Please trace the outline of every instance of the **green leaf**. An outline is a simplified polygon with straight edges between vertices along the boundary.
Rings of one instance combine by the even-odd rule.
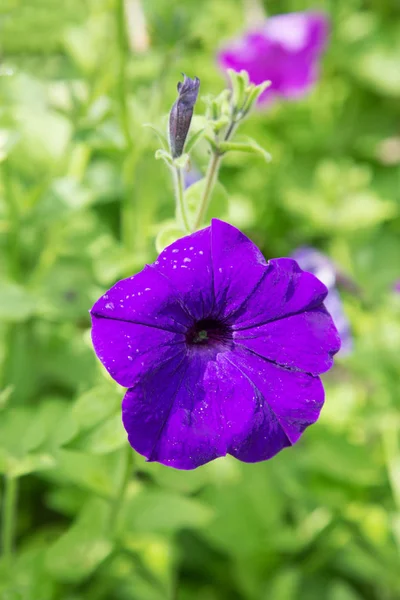
[[[38,418],[33,409],[29,407],[15,407],[11,406],[9,409],[3,412],[0,422],[0,445],[11,454],[21,457],[25,454],[36,449],[44,442],[46,435],[46,431],[45,424],[41,418]]]
[[[109,536],[108,522],[109,510],[109,504],[98,499],[92,499],[84,507],[78,518],[69,530],[60,537],[55,543],[51,544],[46,554],[46,566],[52,576],[63,581],[72,582],[78,582],[86,578],[109,556],[113,549],[113,544]]]
[[[266,81],[256,86],[252,85],[246,90],[247,98],[242,110],[243,115],[246,116],[252,108],[256,101],[267,88],[271,86],[271,81]]]
[[[72,416],[81,430],[86,430],[94,427],[104,421],[120,408],[121,399],[121,395],[117,387],[111,383],[104,383],[103,385],[96,387],[81,395],[76,401],[72,409]]]
[[[144,127],[151,129],[157,136],[159,140],[160,140],[164,150],[168,152],[169,148],[169,146],[168,141],[166,136],[161,130],[150,123],[144,123],[143,126]]]
[[[43,416],[43,410],[36,411],[27,407],[11,407],[3,411],[0,423],[0,472],[4,473],[11,477],[17,477],[34,472],[52,468],[56,463],[54,457],[43,449],[47,433],[46,422]]]
[[[254,465],[238,465],[234,462],[231,467],[237,469],[234,477],[220,485],[206,486],[200,497],[215,509],[215,517],[210,527],[205,529],[200,533],[211,543],[230,555],[243,558],[254,555],[263,544],[263,540],[268,539],[271,552],[276,548],[277,533],[282,530],[284,525],[281,514],[281,491],[279,491],[279,481],[269,464],[261,463]],[[230,466],[230,460],[223,459],[220,466]],[[270,508],[265,511],[266,504]]]
[[[323,473],[325,477],[330,477],[337,480],[354,484],[361,486],[377,484],[377,477],[382,476],[378,470],[378,466],[373,459],[365,445],[355,444],[350,443],[344,436],[335,434],[326,429],[316,431],[311,428],[308,434],[308,438],[311,443],[307,455],[302,456],[302,460],[305,465],[315,473]]]
[[[57,467],[53,472],[49,472],[48,476],[56,480],[64,482],[68,481],[90,491],[94,492],[103,497],[110,498],[114,497],[116,492],[116,488],[123,465],[120,452],[104,455],[96,455],[74,450],[61,449],[55,456],[57,461]]]
[[[162,149],[158,149],[155,153],[155,156],[154,154],[156,160],[163,160],[168,166],[172,166],[173,164],[173,160],[171,154],[167,151]]]
[[[161,253],[163,249],[171,244],[185,235],[185,232],[177,225],[175,221],[167,221],[161,228],[157,235],[155,242],[156,249],[158,253]]]
[[[119,409],[118,413],[99,426],[90,434],[84,439],[83,444],[85,451],[95,455],[100,454],[107,454],[127,445],[128,443],[125,431],[122,424],[121,413]]]
[[[363,80],[382,94],[396,98],[400,97],[400,73],[399,66],[400,44],[399,39],[400,29],[398,26],[393,36],[386,38],[379,37],[371,39],[364,52],[360,52],[351,64],[352,70],[356,77]]]
[[[11,322],[19,322],[24,321],[33,315],[36,309],[36,301],[30,294],[30,293],[21,286],[7,281],[0,281],[0,320]]]
[[[205,128],[202,128],[190,137],[188,141],[186,142],[185,147],[185,154],[189,154],[200,140],[204,137],[205,133]]]
[[[4,409],[7,405],[12,395],[14,389],[14,385],[9,385],[0,391],[0,411]]]
[[[224,218],[228,211],[228,195],[226,190],[220,182],[216,182],[212,194],[210,202],[205,219],[207,223],[212,217],[220,218]],[[186,205],[189,223],[193,226],[198,208],[204,189],[206,182],[204,177],[185,190],[184,197],[185,207]]]
[[[16,457],[8,453],[2,448],[0,448],[0,472],[10,477],[21,477],[21,476],[36,472],[50,469],[55,467],[56,463],[54,457],[49,454],[43,453],[29,453],[20,457]]]
[[[227,73],[231,81],[232,88],[233,92],[232,97],[232,103],[235,108],[238,109],[243,106],[246,98],[246,89],[249,84],[249,77],[248,73],[244,70],[238,72],[232,69],[227,69]]]
[[[261,600],[268,600],[272,599],[277,600],[291,600],[298,597],[298,595],[301,579],[301,572],[290,567],[289,569],[284,569],[278,573],[276,575],[268,586],[267,592],[262,596]]]
[[[19,107],[15,109],[18,119],[18,131],[20,138],[10,157],[15,165],[24,172],[31,175],[37,175],[38,170],[47,176],[50,169],[60,165],[65,157],[72,134],[72,127],[70,122],[63,116],[54,111],[42,110],[33,110],[30,105]],[[29,95],[29,89],[27,85],[27,92]]]
[[[3,600],[31,600],[35,599],[46,600],[53,600],[56,596],[56,582],[50,578],[44,564],[44,555],[48,545],[48,540],[45,535],[37,534],[35,540],[29,542],[13,556],[12,568],[10,568],[10,562],[7,557],[0,558],[0,598]]]
[[[150,490],[143,487],[139,488],[135,487],[131,492],[124,508],[123,515],[124,530],[142,532],[165,532],[176,531],[183,528],[194,528],[203,527],[211,520],[213,513],[209,506],[204,503],[194,499],[181,496],[172,492],[161,490]]]
[[[179,169],[183,169],[187,168],[190,163],[190,158],[186,151],[185,153],[178,157],[174,159],[173,160],[173,165],[179,168]]]
[[[338,580],[333,582],[330,587],[328,597],[327,595],[327,600],[361,600],[361,596],[356,592],[354,588],[349,586],[346,582]]]
[[[10,130],[0,129],[0,162],[6,159],[8,155],[19,139],[19,135],[15,132]]]
[[[256,142],[253,140],[249,140],[247,143],[243,142],[220,142],[218,145],[219,150],[224,153],[230,151],[234,151],[255,154],[262,157],[266,162],[270,162],[272,159],[271,155],[265,150]]]

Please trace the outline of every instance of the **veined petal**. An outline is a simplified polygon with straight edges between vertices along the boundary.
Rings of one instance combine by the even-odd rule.
[[[321,305],[327,294],[327,288],[313,275],[307,272],[303,272],[294,259],[284,258],[270,260],[266,268],[262,279],[238,310],[229,317],[229,321],[232,321],[234,330],[246,329],[311,309]]]
[[[243,374],[245,374],[257,389],[272,412],[292,445],[298,440],[305,429],[317,420],[324,401],[324,392],[320,378],[300,371],[292,371],[272,363],[248,350],[236,347],[235,351],[229,354],[229,358]],[[266,416],[265,425],[257,427],[253,430],[254,435],[251,439],[254,448],[261,447],[269,426],[268,418]],[[234,455],[243,460],[247,460],[238,454]],[[261,460],[254,457],[255,460]]]
[[[217,219],[213,219],[211,227],[212,235],[212,257],[214,273],[214,285],[217,311],[220,318],[224,319],[239,309],[253,292],[255,288],[264,275],[267,263],[261,252],[253,242],[235,227]]]
[[[194,319],[203,319],[209,315],[214,305],[213,276],[211,257],[211,238],[209,227],[178,240],[163,250],[159,257],[152,265],[153,269],[167,278],[182,301]]]
[[[172,360],[152,370],[134,387],[128,390],[123,401],[123,421],[131,446],[150,461],[157,461],[169,466],[181,469],[193,469],[213,459],[226,454],[226,442],[223,435],[224,424],[218,396],[222,383],[218,378],[214,379],[214,389],[208,393],[207,387],[209,362],[197,354],[191,358],[186,357],[181,360]]]
[[[238,331],[234,333],[234,341],[253,351],[259,355],[282,366],[301,370],[315,375],[327,371],[333,365],[333,355],[340,349],[340,339],[331,317],[324,307],[314,309],[290,316],[248,329]]]
[[[237,365],[236,352],[218,355],[215,360],[209,360],[198,352],[183,359],[173,359],[156,369],[127,392],[123,402],[123,420],[131,446],[152,461],[157,461],[169,466],[182,469],[192,469],[228,453],[248,462],[254,462],[270,458],[283,448],[290,445],[297,434],[297,430],[288,434],[279,417],[246,371]]]
[[[322,303],[327,293],[326,287],[310,273],[303,272],[293,259],[275,259],[267,263],[258,248],[236,228],[215,219],[210,227],[182,239],[168,247],[155,262],[133,277],[119,282],[92,307],[93,342],[97,355],[114,379],[129,389],[123,401],[123,420],[131,445],[148,459],[181,469],[191,469],[228,453],[244,461],[254,462],[270,458],[283,448],[296,442],[306,427],[317,420],[324,398],[322,383],[314,374],[328,369],[339,344],[336,331]]]
[[[178,297],[171,283],[151,266],[146,266],[142,271],[131,277],[118,282],[94,304],[91,310],[91,315],[99,318],[116,320],[122,322],[135,323],[178,333],[184,333],[192,321],[186,309]]]
[[[180,333],[176,333],[148,326],[92,315],[92,340],[95,351],[102,364],[117,383],[125,387],[132,386],[151,369],[157,364],[162,364],[173,357],[185,353],[185,336]]]

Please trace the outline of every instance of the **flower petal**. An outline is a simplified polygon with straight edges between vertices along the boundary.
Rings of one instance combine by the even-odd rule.
[[[233,353],[225,356],[223,360],[230,363],[236,372],[232,372],[230,376],[232,386],[236,386],[240,393],[236,392],[235,403],[228,400],[225,404],[226,434],[229,440],[228,447],[229,454],[245,462],[257,462],[269,459],[285,447],[290,446],[291,442],[284,429],[268,403],[264,398],[260,391],[244,371],[237,367]]]
[[[228,318],[235,330],[242,330],[315,308],[321,305],[327,294],[327,288],[314,275],[302,271],[294,259],[284,258],[271,260],[265,269],[263,277],[239,309]]]
[[[267,323],[263,325],[235,332],[234,337],[235,341],[265,358],[286,367],[298,369],[315,375],[327,371],[333,364],[333,355],[340,349],[340,339],[331,317],[324,307],[317,308]]]
[[[336,288],[332,288],[329,292],[327,297],[324,302],[327,309],[330,314],[339,334],[341,340],[340,355],[342,357],[351,354],[353,347],[353,340],[349,321],[345,313],[342,301],[339,293]]]
[[[155,362],[161,364],[176,355],[185,351],[185,336],[180,333],[175,333],[143,325],[92,315],[92,341],[96,354],[113,379],[126,388],[135,385],[140,377],[144,377],[148,370],[153,368]]]
[[[123,402],[123,420],[131,446],[149,459],[180,469],[192,469],[228,453],[235,455],[240,451],[251,462],[271,457],[284,447],[290,445],[290,441],[270,408],[264,403],[260,393],[247,376],[221,354],[214,360],[209,360],[197,353],[183,360],[174,359],[155,370],[127,392]],[[261,433],[253,444],[254,431],[262,429]]]
[[[212,231],[212,256],[214,275],[214,284],[216,303],[218,310],[218,316],[223,319],[240,308],[247,299],[263,276],[266,268],[267,263],[261,252],[253,242],[235,227],[217,219],[213,219],[211,227]]]
[[[122,280],[117,283],[95,303],[91,310],[91,315],[100,318],[139,324],[174,332],[183,333],[192,324],[192,320],[177,296],[170,282],[158,272],[150,266],[146,266],[142,271],[132,277]]]
[[[329,31],[329,22],[326,16],[321,12],[298,12],[272,16],[266,20],[264,28],[264,35],[269,41],[277,44],[293,56],[307,50],[309,55],[316,56],[324,49]]]
[[[291,371],[267,361],[250,351],[236,347],[234,352],[230,353],[229,358],[252,383],[257,388],[265,403],[265,422],[254,421],[253,433],[249,438],[251,442],[244,455],[239,451],[233,455],[242,460],[254,461],[263,459],[258,457],[257,453],[263,449],[263,439],[268,438],[270,430],[269,416],[272,411],[287,437],[292,444],[298,440],[305,428],[317,420],[324,401],[324,391],[320,379],[304,372]],[[268,412],[267,405],[271,411]]]
[[[171,283],[193,318],[199,320],[209,316],[214,304],[213,281],[213,274],[211,264],[211,243],[210,226],[202,230],[178,240],[163,250],[159,257],[152,266],[157,271],[166,277]]]
[[[123,421],[131,446],[150,461],[157,461],[169,466],[182,469],[193,469],[213,459],[226,454],[226,443],[223,436],[223,423],[218,396],[222,383],[218,378],[213,378],[214,389],[209,388],[208,361],[198,354],[191,358],[175,359],[153,370],[126,393],[123,402]]]
[[[236,71],[247,70],[252,83],[258,84],[266,80],[271,80],[271,85],[260,97],[259,104],[266,104],[270,102],[278,95],[289,98],[296,98],[306,93],[317,78],[318,72],[318,60],[326,45],[329,31],[329,20],[322,12],[314,12],[310,11],[277,15],[268,18],[263,26],[257,30],[249,32],[240,38],[230,42],[218,53],[218,63],[223,70],[231,68]]]

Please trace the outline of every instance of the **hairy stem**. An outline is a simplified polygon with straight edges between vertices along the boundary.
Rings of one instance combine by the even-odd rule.
[[[176,202],[176,214],[178,222],[182,226],[185,231],[190,231],[190,227],[187,216],[186,211],[184,200],[184,189],[183,172],[181,168],[177,167],[173,168],[174,179],[174,183]]]
[[[196,231],[202,224],[206,215],[211,198],[213,189],[218,178],[218,174],[223,155],[217,150],[213,150],[212,156],[209,163],[206,175],[206,182],[200,202],[198,211],[194,223],[193,230]],[[224,136],[223,141],[228,141],[234,133],[238,124],[233,118],[229,125]]]
[[[214,186],[217,180],[220,164],[222,160],[222,155],[215,151],[214,150],[207,171],[205,181],[205,185],[199,206],[199,209],[196,216],[193,228],[194,231],[198,229],[202,224],[206,215]]]

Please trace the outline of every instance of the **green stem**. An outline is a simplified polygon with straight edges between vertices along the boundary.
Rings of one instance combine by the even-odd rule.
[[[183,172],[181,168],[177,167],[173,169],[176,204],[176,213],[177,219],[180,225],[182,225],[183,229],[188,232],[190,231],[190,227],[187,216],[186,211],[184,200],[184,191]]]
[[[127,444],[127,450],[125,468],[124,472],[118,492],[113,502],[111,507],[110,518],[110,528],[112,532],[116,535],[118,534],[118,520],[125,498],[127,489],[132,476],[133,462],[133,452],[131,447]]]
[[[386,427],[383,431],[382,435],[386,466],[389,481],[393,497],[398,508],[400,508],[400,483],[397,476],[395,464],[396,462],[396,458],[399,454],[398,439],[398,434],[395,428]]]
[[[124,0],[117,0],[116,5],[116,12],[115,16],[116,22],[118,53],[118,70],[116,86],[116,90],[119,109],[119,115],[120,125],[125,141],[125,147],[126,151],[125,160],[123,164],[123,180],[124,186],[121,210],[121,218],[120,233],[122,242],[125,249],[129,252],[134,251],[135,225],[136,212],[134,202],[133,179],[138,157],[138,142],[134,148],[130,125],[130,119],[126,84],[127,80],[127,63],[129,48],[126,30],[126,24]]]
[[[15,478],[6,476],[5,479],[2,512],[2,551],[4,558],[9,559],[11,558],[13,551],[15,527],[16,506],[17,496],[17,479]]]
[[[19,209],[12,187],[10,174],[7,161],[3,161],[1,169],[5,195],[8,211],[9,228],[8,243],[8,268],[9,274],[12,279],[18,280],[20,275],[19,252]]]
[[[213,189],[218,177],[219,168],[222,161],[223,154],[214,149],[206,174],[206,182],[200,202],[198,211],[194,223],[193,230],[196,231],[202,224],[206,215],[211,198]],[[229,141],[239,124],[233,118],[224,136],[223,141]]]
[[[205,180],[205,185],[194,224],[193,229],[195,232],[202,224],[206,215],[214,186],[217,180],[220,164],[222,160],[222,155],[214,151],[208,167]]]

